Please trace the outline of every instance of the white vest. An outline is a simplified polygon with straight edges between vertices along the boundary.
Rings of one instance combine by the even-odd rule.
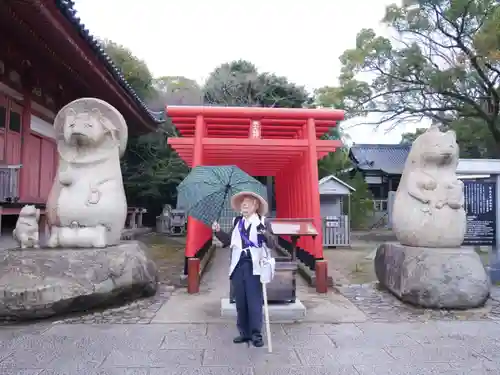
[[[238,228],[239,224],[235,226],[233,221],[234,228],[232,232],[230,247],[231,251],[231,260],[229,270],[229,276],[231,276],[235,268],[238,263],[243,249],[241,248],[242,242],[241,236]],[[251,227],[249,235],[249,240],[256,244],[258,243],[257,236],[257,227],[264,222],[264,217],[259,218],[257,214],[254,214],[246,220],[243,217],[245,229],[251,224]],[[254,247],[250,248],[253,266],[253,275],[261,275],[261,260],[265,258],[266,252],[262,247],[257,248]]]

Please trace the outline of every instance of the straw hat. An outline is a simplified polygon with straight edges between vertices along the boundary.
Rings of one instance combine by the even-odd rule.
[[[262,216],[266,215],[268,211],[268,203],[263,197],[256,193],[249,191],[244,191],[231,196],[231,205],[234,211],[239,212],[241,209],[241,204],[244,199],[248,197],[255,198],[258,202],[257,213]]]
[[[69,103],[62,108],[58,113],[54,121],[54,127],[59,139],[63,135],[65,120],[69,113],[74,113],[96,111],[101,115],[101,120],[108,131],[113,130],[117,139],[120,155],[124,153],[126,148],[128,136],[128,131],[126,121],[118,110],[105,101],[95,98],[80,98]]]

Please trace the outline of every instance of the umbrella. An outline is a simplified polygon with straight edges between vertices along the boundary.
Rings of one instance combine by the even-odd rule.
[[[267,191],[264,185],[254,178],[235,166],[199,166],[192,169],[186,178],[177,187],[178,195],[178,199],[177,203],[178,207],[186,210],[188,215],[193,217],[209,226],[211,226],[214,221],[219,220],[224,205],[228,198],[238,193],[245,191],[250,191],[258,194],[267,200]]]

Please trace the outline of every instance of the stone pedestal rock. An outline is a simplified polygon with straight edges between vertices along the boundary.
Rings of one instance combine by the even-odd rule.
[[[0,317],[22,319],[44,318],[70,312],[86,310],[97,307],[120,303],[138,297],[155,295],[157,285],[157,270],[154,262],[148,258],[145,245],[136,241],[127,241],[122,244],[101,249],[65,249],[49,250],[45,249],[9,250],[2,252],[0,256]]]

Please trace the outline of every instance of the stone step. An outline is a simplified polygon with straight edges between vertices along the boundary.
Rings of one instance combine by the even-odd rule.
[[[269,304],[269,314],[270,322],[275,323],[292,323],[299,322],[305,319],[306,315],[306,308],[301,301],[297,299],[295,303],[281,304]],[[231,304],[229,298],[221,298],[221,316],[224,318],[236,318],[236,304]]]

